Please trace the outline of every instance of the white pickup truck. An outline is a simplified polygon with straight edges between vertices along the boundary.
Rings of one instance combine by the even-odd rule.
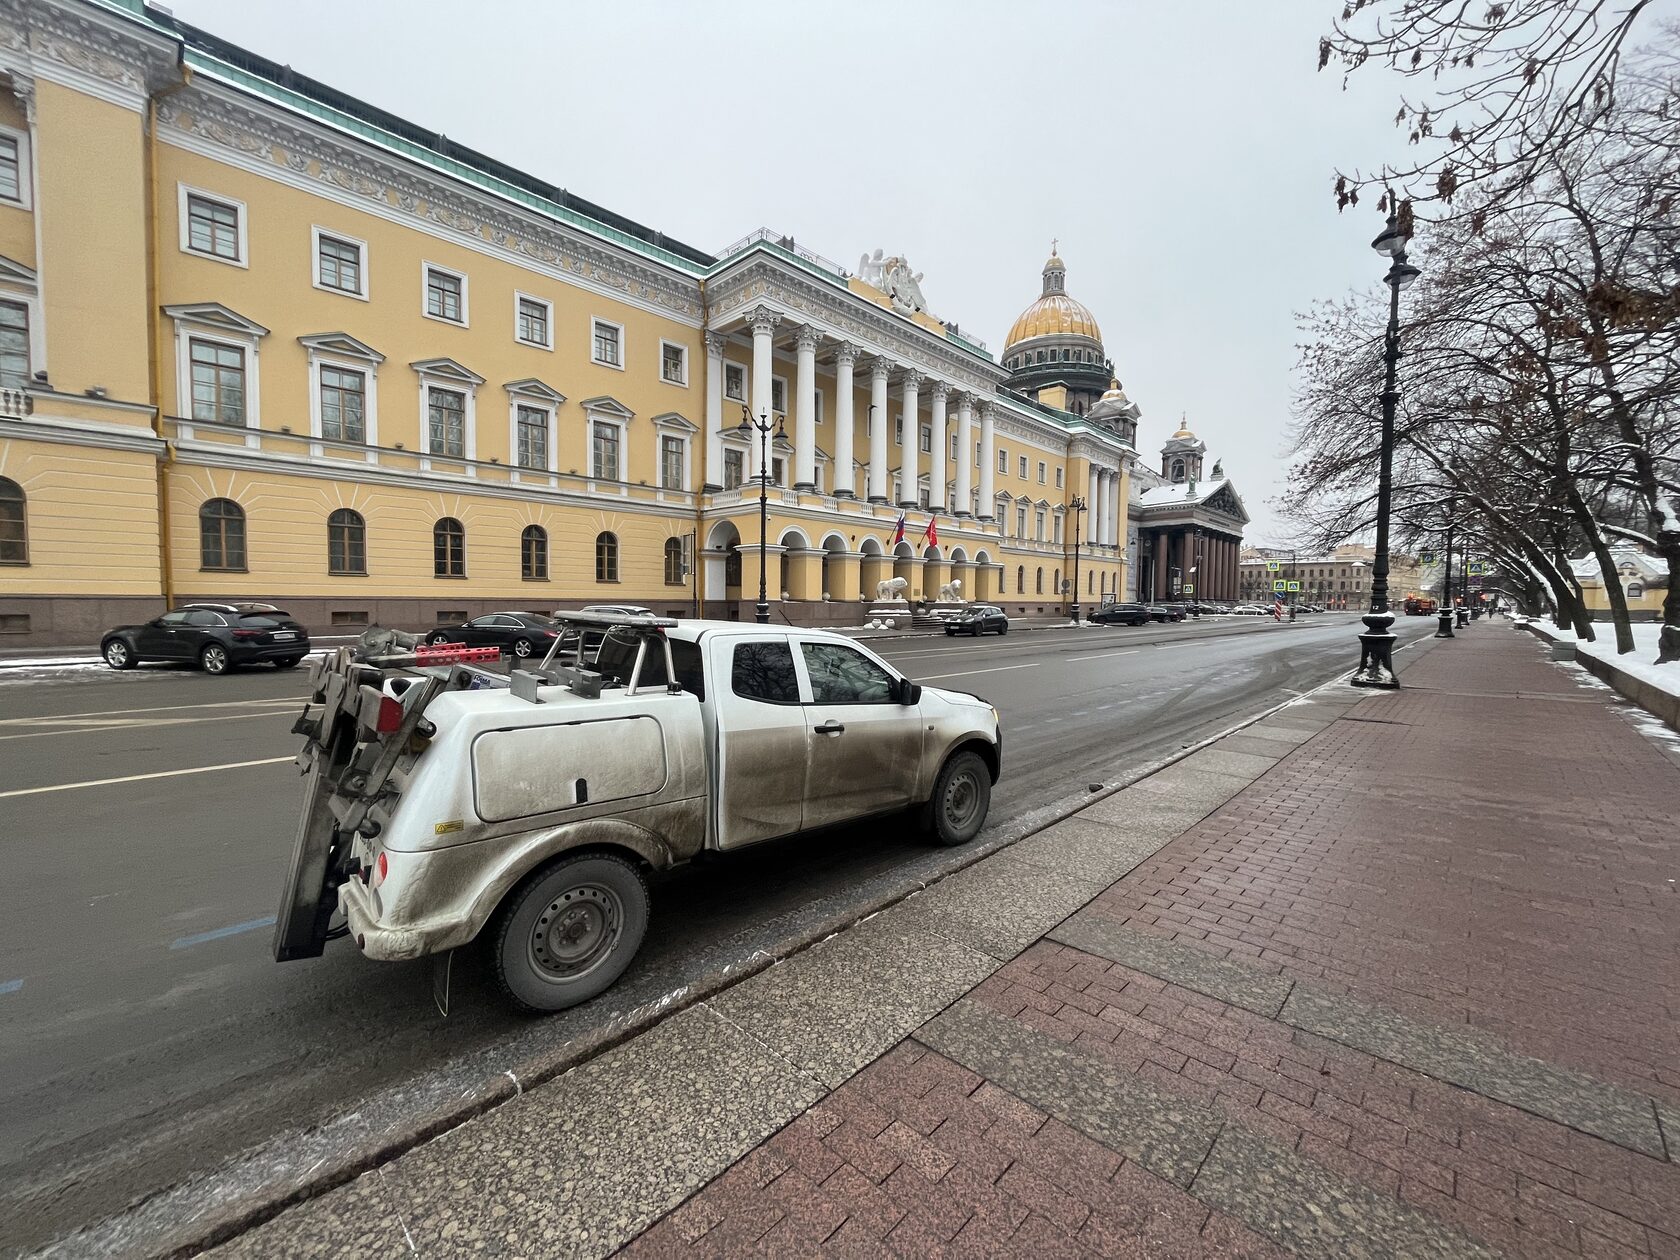
[[[574,614],[543,665],[502,675],[461,662],[484,654],[417,647],[411,637],[376,631],[358,654],[345,647],[312,665],[312,698],[293,729],[308,739],[298,759],[309,783],[273,943],[277,961],[319,956],[328,940],[349,936],[370,959],[399,960],[443,953],[487,934],[494,972],[514,1005],[549,1012],[584,1001],[612,985],[637,953],[650,915],[646,875],[694,858],[877,815],[903,814],[943,845],[963,844],[979,833],[1001,768],[1002,731],[996,709],[972,695],[916,685],[855,640],[825,631],[630,615]]]

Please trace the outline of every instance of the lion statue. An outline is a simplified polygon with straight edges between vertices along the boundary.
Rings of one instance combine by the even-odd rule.
[[[941,587],[939,599],[943,602],[963,602],[962,590],[964,585],[960,579],[955,579]]]
[[[881,601],[902,601],[904,597],[903,593],[908,587],[908,580],[899,576],[876,583],[876,600]]]

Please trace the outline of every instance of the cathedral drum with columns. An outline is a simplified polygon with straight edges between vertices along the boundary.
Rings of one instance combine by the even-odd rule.
[[[0,173],[0,641],[10,646],[93,643],[107,625],[151,618],[166,604],[211,598],[273,601],[318,632],[352,633],[369,623],[420,627],[504,608],[549,610],[602,602],[643,604],[665,613],[751,618],[761,578],[779,621],[859,625],[880,583],[901,578],[910,601],[931,600],[959,581],[963,597],[1048,616],[1136,589],[1136,409],[1119,390],[1094,317],[1066,292],[1066,265],[1054,249],[1001,354],[928,307],[939,290],[900,253],[874,249],[851,271],[768,229],[713,253],[694,248],[140,3],[41,0],[1,10]],[[760,486],[768,521],[760,574]],[[746,415],[775,430],[763,448]],[[1198,501],[1206,521],[1241,525]]]

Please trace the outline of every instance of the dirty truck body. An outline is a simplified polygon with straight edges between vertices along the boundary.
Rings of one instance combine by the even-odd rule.
[[[488,935],[497,978],[514,1004],[533,1010],[559,1009],[596,994],[617,979],[639,945],[648,918],[647,875],[720,851],[918,807],[917,821],[939,843],[964,843],[980,830],[1001,763],[1001,729],[995,708],[971,695],[917,686],[853,640],[822,631],[605,614],[573,617],[568,626],[580,663],[567,666],[564,636],[541,666],[502,675],[423,650],[358,661],[347,647],[312,666],[312,701],[294,728],[304,736],[305,801],[275,936],[277,961],[318,956],[328,940],[348,936],[371,959],[400,960],[440,954]]]

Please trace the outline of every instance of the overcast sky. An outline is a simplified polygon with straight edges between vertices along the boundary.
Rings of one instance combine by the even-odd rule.
[[[1039,0],[929,0],[833,4],[619,0],[603,4],[494,0],[172,0],[177,16],[709,252],[767,225],[849,269],[877,246],[910,258],[933,312],[982,337],[996,356],[1013,318],[1039,293],[1041,266],[1055,237],[1068,266],[1068,291],[1094,311],[1123,386],[1144,412],[1138,445],[1150,464],[1183,413],[1233,479],[1253,519],[1249,541],[1279,540],[1288,528],[1270,506],[1283,477],[1297,312],[1315,298],[1378,283],[1382,262],[1367,245],[1382,225],[1372,205],[1338,215],[1329,191],[1337,165],[1375,165],[1396,152],[1397,77],[1371,65],[1344,91],[1337,71],[1315,71],[1317,42],[1342,0]]]

